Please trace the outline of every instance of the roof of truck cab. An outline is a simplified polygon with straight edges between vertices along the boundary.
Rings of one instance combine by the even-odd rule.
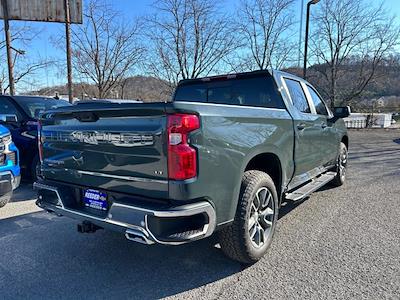
[[[302,81],[306,82],[306,80],[298,76],[288,72],[279,70],[274,70],[273,72],[280,75],[284,77],[287,77],[298,80],[298,81]]]
[[[86,100],[83,100],[77,101],[73,104],[78,105],[86,104],[101,103],[116,103],[120,104],[133,103],[142,103],[144,102],[140,100],[122,99],[90,99]]]
[[[40,96],[24,95],[13,95],[15,96],[7,95],[1,95],[3,96],[12,98],[16,100],[21,99],[44,99],[42,100],[50,99],[54,100],[56,98],[45,96]]]
[[[8,97],[12,99],[16,102],[18,103],[22,101],[26,102],[30,102],[30,101],[34,102],[41,101],[45,101],[49,100],[56,101],[63,101],[68,102],[68,100],[63,99],[59,98],[59,99],[52,97],[44,96],[40,96],[34,95],[36,96],[28,95],[13,95],[15,96],[7,95],[0,95],[0,97]]]
[[[247,72],[235,73],[231,73],[212,76],[202,77],[203,78],[186,79],[182,80],[177,84],[179,85],[198,82],[198,83],[211,81],[221,79],[229,79],[246,78],[259,77],[265,75],[271,76],[274,72],[271,70],[259,70],[255,71]]]
[[[266,70],[260,70],[247,72],[235,73],[231,73],[218,75],[199,78],[191,79],[186,79],[182,80],[177,84],[179,85],[190,84],[198,82],[199,83],[211,81],[221,79],[221,80],[226,79],[249,78],[255,77],[266,76],[264,75],[271,76],[277,74],[295,79],[299,80],[300,81],[304,81],[304,79],[293,74],[286,72],[278,70],[273,69],[270,69]]]

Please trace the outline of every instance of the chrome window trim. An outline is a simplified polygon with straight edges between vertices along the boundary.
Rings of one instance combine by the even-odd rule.
[[[307,82],[305,85],[307,93],[307,97],[308,95],[310,98],[310,100],[314,108],[315,112],[316,115],[320,116],[324,116],[328,118],[334,117],[333,116],[333,114],[321,96],[313,86]],[[328,114],[326,115],[322,114],[318,114],[316,111],[316,107],[313,100],[310,92],[309,89],[313,90],[320,99],[323,104],[325,107]]]
[[[304,83],[300,80],[296,78],[287,76],[281,76],[281,80],[284,87],[291,103],[291,105],[298,113],[303,114],[309,116],[309,115],[313,115],[315,111],[315,109],[311,102],[310,101],[306,92],[304,88]],[[293,100],[286,82],[286,80],[290,80],[298,82],[303,91],[304,95],[310,109],[310,112],[303,112],[298,110],[294,105]]]

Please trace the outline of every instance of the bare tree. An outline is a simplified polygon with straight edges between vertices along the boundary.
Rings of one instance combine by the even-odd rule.
[[[294,0],[242,0],[239,11],[238,20],[238,30],[243,40],[244,50],[249,50],[245,53],[244,64],[246,68],[252,70],[257,69],[280,68],[290,60],[290,55],[295,48],[290,37],[294,18],[291,9]]]
[[[21,26],[13,26],[11,33],[11,43],[13,56],[14,76],[14,81],[15,85],[21,84],[30,85],[35,81],[35,75],[39,70],[52,64],[52,61],[38,57],[34,58],[33,59],[31,54],[24,49],[29,51],[31,43],[40,33],[40,31],[33,29],[25,24]],[[0,93],[6,93],[9,89],[10,85],[8,81],[7,71],[7,64],[5,50],[6,52],[6,44],[4,39],[0,39],[0,46]],[[0,32],[2,32],[3,28],[0,28]]]
[[[15,46],[16,45],[20,46],[21,47],[28,47],[32,41],[34,39],[40,34],[40,30],[34,29],[24,23],[21,23],[24,25],[21,25],[13,26],[11,32],[11,44]],[[0,39],[0,51],[4,50],[5,49],[6,45],[5,39]],[[0,32],[2,33],[4,32],[4,28],[0,27]]]
[[[349,103],[361,95],[367,86],[374,78],[377,69],[394,50],[399,41],[399,26],[395,23],[394,18],[389,16],[381,4],[378,8],[363,0],[332,0],[330,1],[321,1],[313,19],[313,28],[315,32],[312,37],[312,51],[317,65],[313,67],[322,81],[319,85],[329,99],[331,105]],[[350,78],[345,74],[352,74]]]
[[[143,53],[143,47],[139,44],[140,39],[139,32],[140,26],[138,22],[132,24],[128,24],[120,22],[120,16],[118,12],[114,11],[104,3],[99,4],[98,1],[90,1],[84,13],[84,25],[80,26],[75,26],[72,31],[73,65],[77,76],[94,83],[97,88],[97,98],[111,97],[113,92],[127,76],[131,75],[141,58]]]
[[[16,54],[14,60],[14,67],[15,65],[14,74],[14,81],[15,85],[22,84],[26,86],[32,85],[36,82],[35,77],[38,71],[42,70],[47,67],[51,66],[54,63],[51,61],[46,59],[42,59],[30,60],[24,58],[18,59],[19,54]],[[8,76],[6,76],[6,70],[2,69],[0,72],[0,90],[3,93],[7,93],[10,87],[8,80]]]
[[[168,81],[172,87],[176,86],[179,80],[184,79],[197,78],[200,76],[206,76],[216,71],[232,52],[237,48],[238,44],[228,18],[220,12],[215,0],[160,0],[152,4],[158,13],[147,19],[149,26],[149,35],[152,45],[148,69],[151,74]]]

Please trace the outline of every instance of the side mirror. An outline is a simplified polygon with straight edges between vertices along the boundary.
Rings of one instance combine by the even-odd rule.
[[[0,122],[7,123],[17,123],[18,121],[18,119],[16,115],[14,114],[0,114]]]
[[[340,118],[345,118],[350,116],[351,112],[350,106],[345,106],[347,107],[335,107],[333,113],[335,118],[339,119]]]

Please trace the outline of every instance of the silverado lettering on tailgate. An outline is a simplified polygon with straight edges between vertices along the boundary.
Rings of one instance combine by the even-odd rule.
[[[45,141],[72,142],[78,142],[90,144],[94,145],[103,144],[111,144],[115,146],[125,147],[146,146],[150,146],[154,144],[154,139],[153,135],[148,135],[129,133],[102,132],[100,131],[75,131],[71,133],[61,132],[55,132],[43,131],[43,137]]]

